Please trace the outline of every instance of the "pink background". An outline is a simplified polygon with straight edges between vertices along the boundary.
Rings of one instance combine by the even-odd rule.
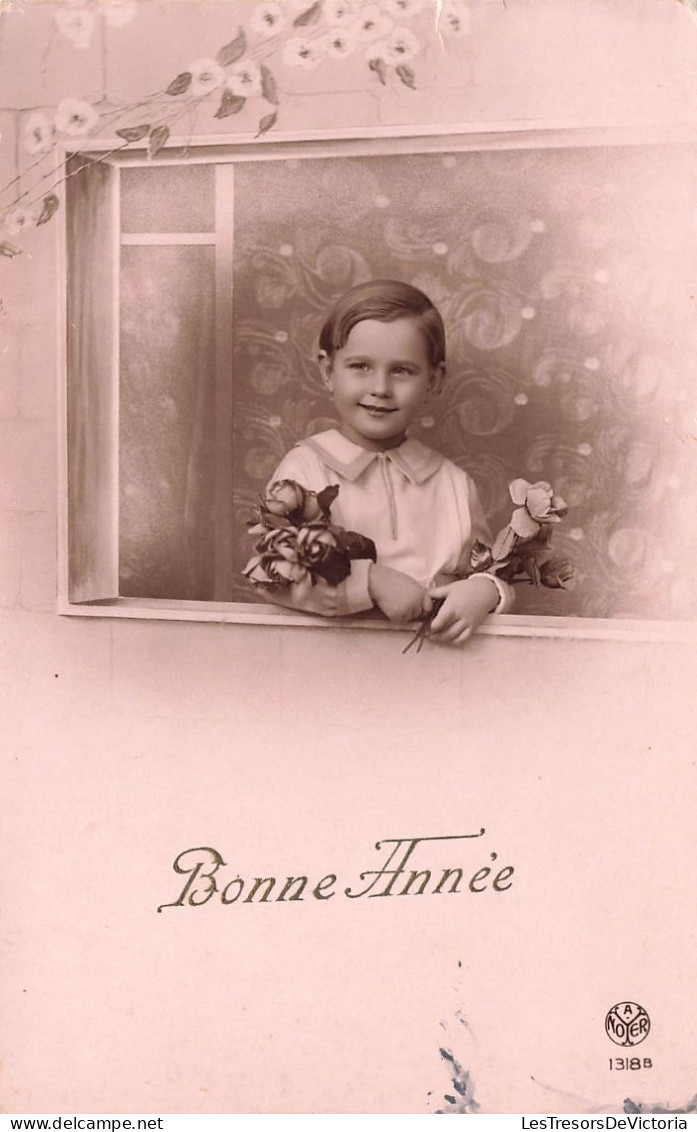
[[[4,1109],[14,1112],[430,1112],[453,1090],[438,1049],[445,1044],[470,1072],[481,1112],[618,1110],[626,1096],[649,1105],[683,1106],[697,1090],[694,954],[694,649],[677,644],[480,637],[460,652],[432,649],[401,658],[401,634],[56,617],[56,318],[58,285],[56,221],[26,238],[24,255],[0,262],[0,418],[0,631],[4,776]],[[697,28],[678,0],[475,0],[471,35],[442,47],[423,17],[417,91],[381,86],[352,61],[283,74],[284,130],[430,123],[607,124],[696,123]],[[0,17],[2,184],[13,175],[14,137],[26,108],[54,106],[65,95],[133,98],[164,85],[192,59],[211,54],[247,16],[247,3],[142,2],[135,19],[80,50],[53,32],[54,5],[36,0]],[[220,907],[154,910],[179,892],[171,861],[189,845],[213,844],[242,876],[338,873],[347,882],[374,863],[372,844],[381,838],[462,833],[486,825],[486,848],[517,868],[509,893]],[[604,1013],[623,998],[641,1002],[653,1018],[652,1034],[637,1050],[654,1061],[651,1072],[609,1073],[608,1058],[621,1052],[603,1034]],[[253,130],[257,122],[242,115],[219,124],[222,132]]]

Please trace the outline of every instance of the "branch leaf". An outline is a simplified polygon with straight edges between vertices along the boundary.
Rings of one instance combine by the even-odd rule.
[[[219,64],[224,67],[228,66],[235,62],[243,56],[247,46],[246,36],[242,28],[240,27],[236,38],[221,48],[216,55],[216,59]]]
[[[141,140],[149,134],[151,128],[149,124],[144,124],[136,126],[124,128],[116,130],[116,134],[127,142],[136,142]]]
[[[185,92],[191,84],[193,75],[189,72],[182,72],[174,78],[167,88],[165,93],[171,96],[176,96]]]
[[[415,74],[411,67],[410,67],[405,64],[401,64],[396,67],[396,73],[404,85],[411,89],[415,90],[416,88]]]
[[[241,111],[245,105],[246,99],[243,97],[235,95],[227,88],[224,88],[220,104],[214,116],[216,119],[221,119],[237,113]]]
[[[387,70],[386,65],[383,59],[379,57],[377,57],[370,60],[368,64],[370,70],[376,73],[382,85],[386,85],[386,76]]]
[[[0,255],[11,258],[22,253],[22,249],[8,241],[3,241],[0,245]]]
[[[149,139],[148,151],[150,157],[154,157],[163,147],[166,143],[170,135],[169,127],[165,126],[159,126],[152,130]]]
[[[268,67],[262,63],[260,70],[261,70],[262,92],[263,97],[270,103],[274,105],[278,105],[279,101],[276,81]]]
[[[307,27],[315,23],[319,18],[321,14],[322,3],[321,0],[317,0],[314,4],[296,17],[293,23],[293,27]]]
[[[258,137],[267,132],[275,125],[278,115],[278,114],[275,110],[274,112],[266,115],[260,120],[259,127],[256,135],[254,136]]]
[[[43,198],[41,211],[36,223],[37,226],[47,223],[59,208],[59,199],[54,193],[50,193]]]

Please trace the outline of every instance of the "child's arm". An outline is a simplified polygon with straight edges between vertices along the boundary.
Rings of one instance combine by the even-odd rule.
[[[438,643],[464,644],[491,612],[503,613],[509,611],[513,605],[514,595],[513,587],[492,574],[481,572],[429,590],[428,598],[444,599],[429,629],[429,637]],[[469,570],[469,560],[472,547],[477,540],[491,547],[493,540],[474,482],[467,476],[467,491],[471,525],[470,536],[463,550],[460,568],[464,574]]]
[[[431,606],[424,588],[406,574],[378,563],[370,566],[368,581],[369,594],[374,602],[390,620],[398,622],[408,622],[420,619]]]
[[[347,615],[377,605],[390,620],[397,622],[417,621],[430,606],[425,589],[410,577],[397,570],[367,562],[367,603],[361,600],[363,581],[354,579],[355,597],[351,593],[351,579],[338,586],[332,586],[320,579],[313,585],[309,578],[305,581],[293,584],[268,596],[273,602],[299,611],[327,616]],[[362,560],[352,563],[352,574],[358,567],[362,574]]]
[[[305,581],[292,584],[284,588],[265,595],[268,600],[276,604],[302,612],[331,617],[339,615],[341,611],[339,602],[338,587],[330,585],[320,577],[313,586],[309,576]]]

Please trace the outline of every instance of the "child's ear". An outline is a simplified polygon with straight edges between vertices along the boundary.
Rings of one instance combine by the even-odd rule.
[[[441,362],[438,366],[432,369],[427,396],[427,400],[437,396],[441,391],[445,375],[445,363]]]
[[[328,390],[332,391],[332,383],[331,374],[332,366],[331,359],[325,351],[321,350],[318,355],[318,363],[323,383]]]

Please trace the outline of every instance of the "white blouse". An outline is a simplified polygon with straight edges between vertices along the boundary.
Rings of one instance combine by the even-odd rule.
[[[339,485],[339,493],[331,508],[332,522],[373,539],[380,564],[402,571],[427,588],[456,580],[469,572],[469,554],[476,539],[491,545],[492,539],[472,478],[448,459],[410,437],[400,446],[381,453],[363,449],[332,428],[298,443],[283,459],[271,480],[292,479],[311,490],[319,491],[331,484]],[[354,560],[350,577],[337,588],[340,614],[351,614],[373,607],[368,591],[369,561]],[[497,612],[504,612],[512,603],[512,588],[490,574],[501,595]]]

